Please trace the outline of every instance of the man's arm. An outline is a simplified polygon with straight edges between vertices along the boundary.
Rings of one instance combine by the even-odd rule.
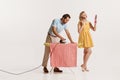
[[[69,30],[65,29],[65,31],[67,35],[67,36],[71,43],[74,43],[71,37]]]
[[[53,33],[62,40],[65,40],[65,38],[64,38],[57,32],[56,27],[53,26],[52,29]]]

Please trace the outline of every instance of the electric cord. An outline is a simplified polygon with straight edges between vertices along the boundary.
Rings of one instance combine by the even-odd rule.
[[[40,65],[32,69],[24,71],[19,73],[15,73],[11,72],[1,69],[0,68],[0,72],[2,72],[13,75],[19,75],[27,73],[35,70],[41,67],[43,65]]]
[[[39,66],[35,67],[32,69],[21,72],[17,73],[12,72],[1,69],[0,68],[0,72],[2,72],[13,75],[19,75],[27,73],[35,70],[41,67],[42,65],[41,63]],[[58,42],[55,46],[55,48],[54,46],[51,52],[50,51],[50,55],[51,57],[52,53],[56,47],[59,43]],[[49,71],[51,72],[53,68]]]
[[[38,66],[33,68],[34,69],[27,70],[22,72],[16,73],[8,71],[1,69],[0,68],[0,72],[2,72],[13,75],[21,75],[26,73],[31,72],[35,70],[40,68],[42,65],[42,64]],[[49,58],[52,54],[52,53],[55,49],[59,43],[57,43],[53,48],[51,52],[50,51],[50,55]],[[53,69],[53,66],[50,71],[51,73]],[[74,73],[70,68],[70,70],[74,75]]]

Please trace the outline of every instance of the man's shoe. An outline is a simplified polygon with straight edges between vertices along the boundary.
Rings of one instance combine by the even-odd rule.
[[[47,68],[45,66],[43,69],[44,73],[48,73],[49,72]]]
[[[63,71],[56,67],[55,69],[54,67],[54,72],[59,72],[59,73],[63,72]]]

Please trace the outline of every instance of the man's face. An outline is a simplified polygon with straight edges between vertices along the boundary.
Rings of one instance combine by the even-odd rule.
[[[70,20],[70,19],[69,17],[65,18],[64,20],[64,17],[62,21],[64,25],[65,24]]]

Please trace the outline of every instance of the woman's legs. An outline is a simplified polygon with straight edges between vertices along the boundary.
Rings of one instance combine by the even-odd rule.
[[[91,48],[84,48],[84,53],[83,60],[83,64],[81,65],[82,69],[82,71],[88,71],[87,68],[87,63],[90,56],[92,52]]]

